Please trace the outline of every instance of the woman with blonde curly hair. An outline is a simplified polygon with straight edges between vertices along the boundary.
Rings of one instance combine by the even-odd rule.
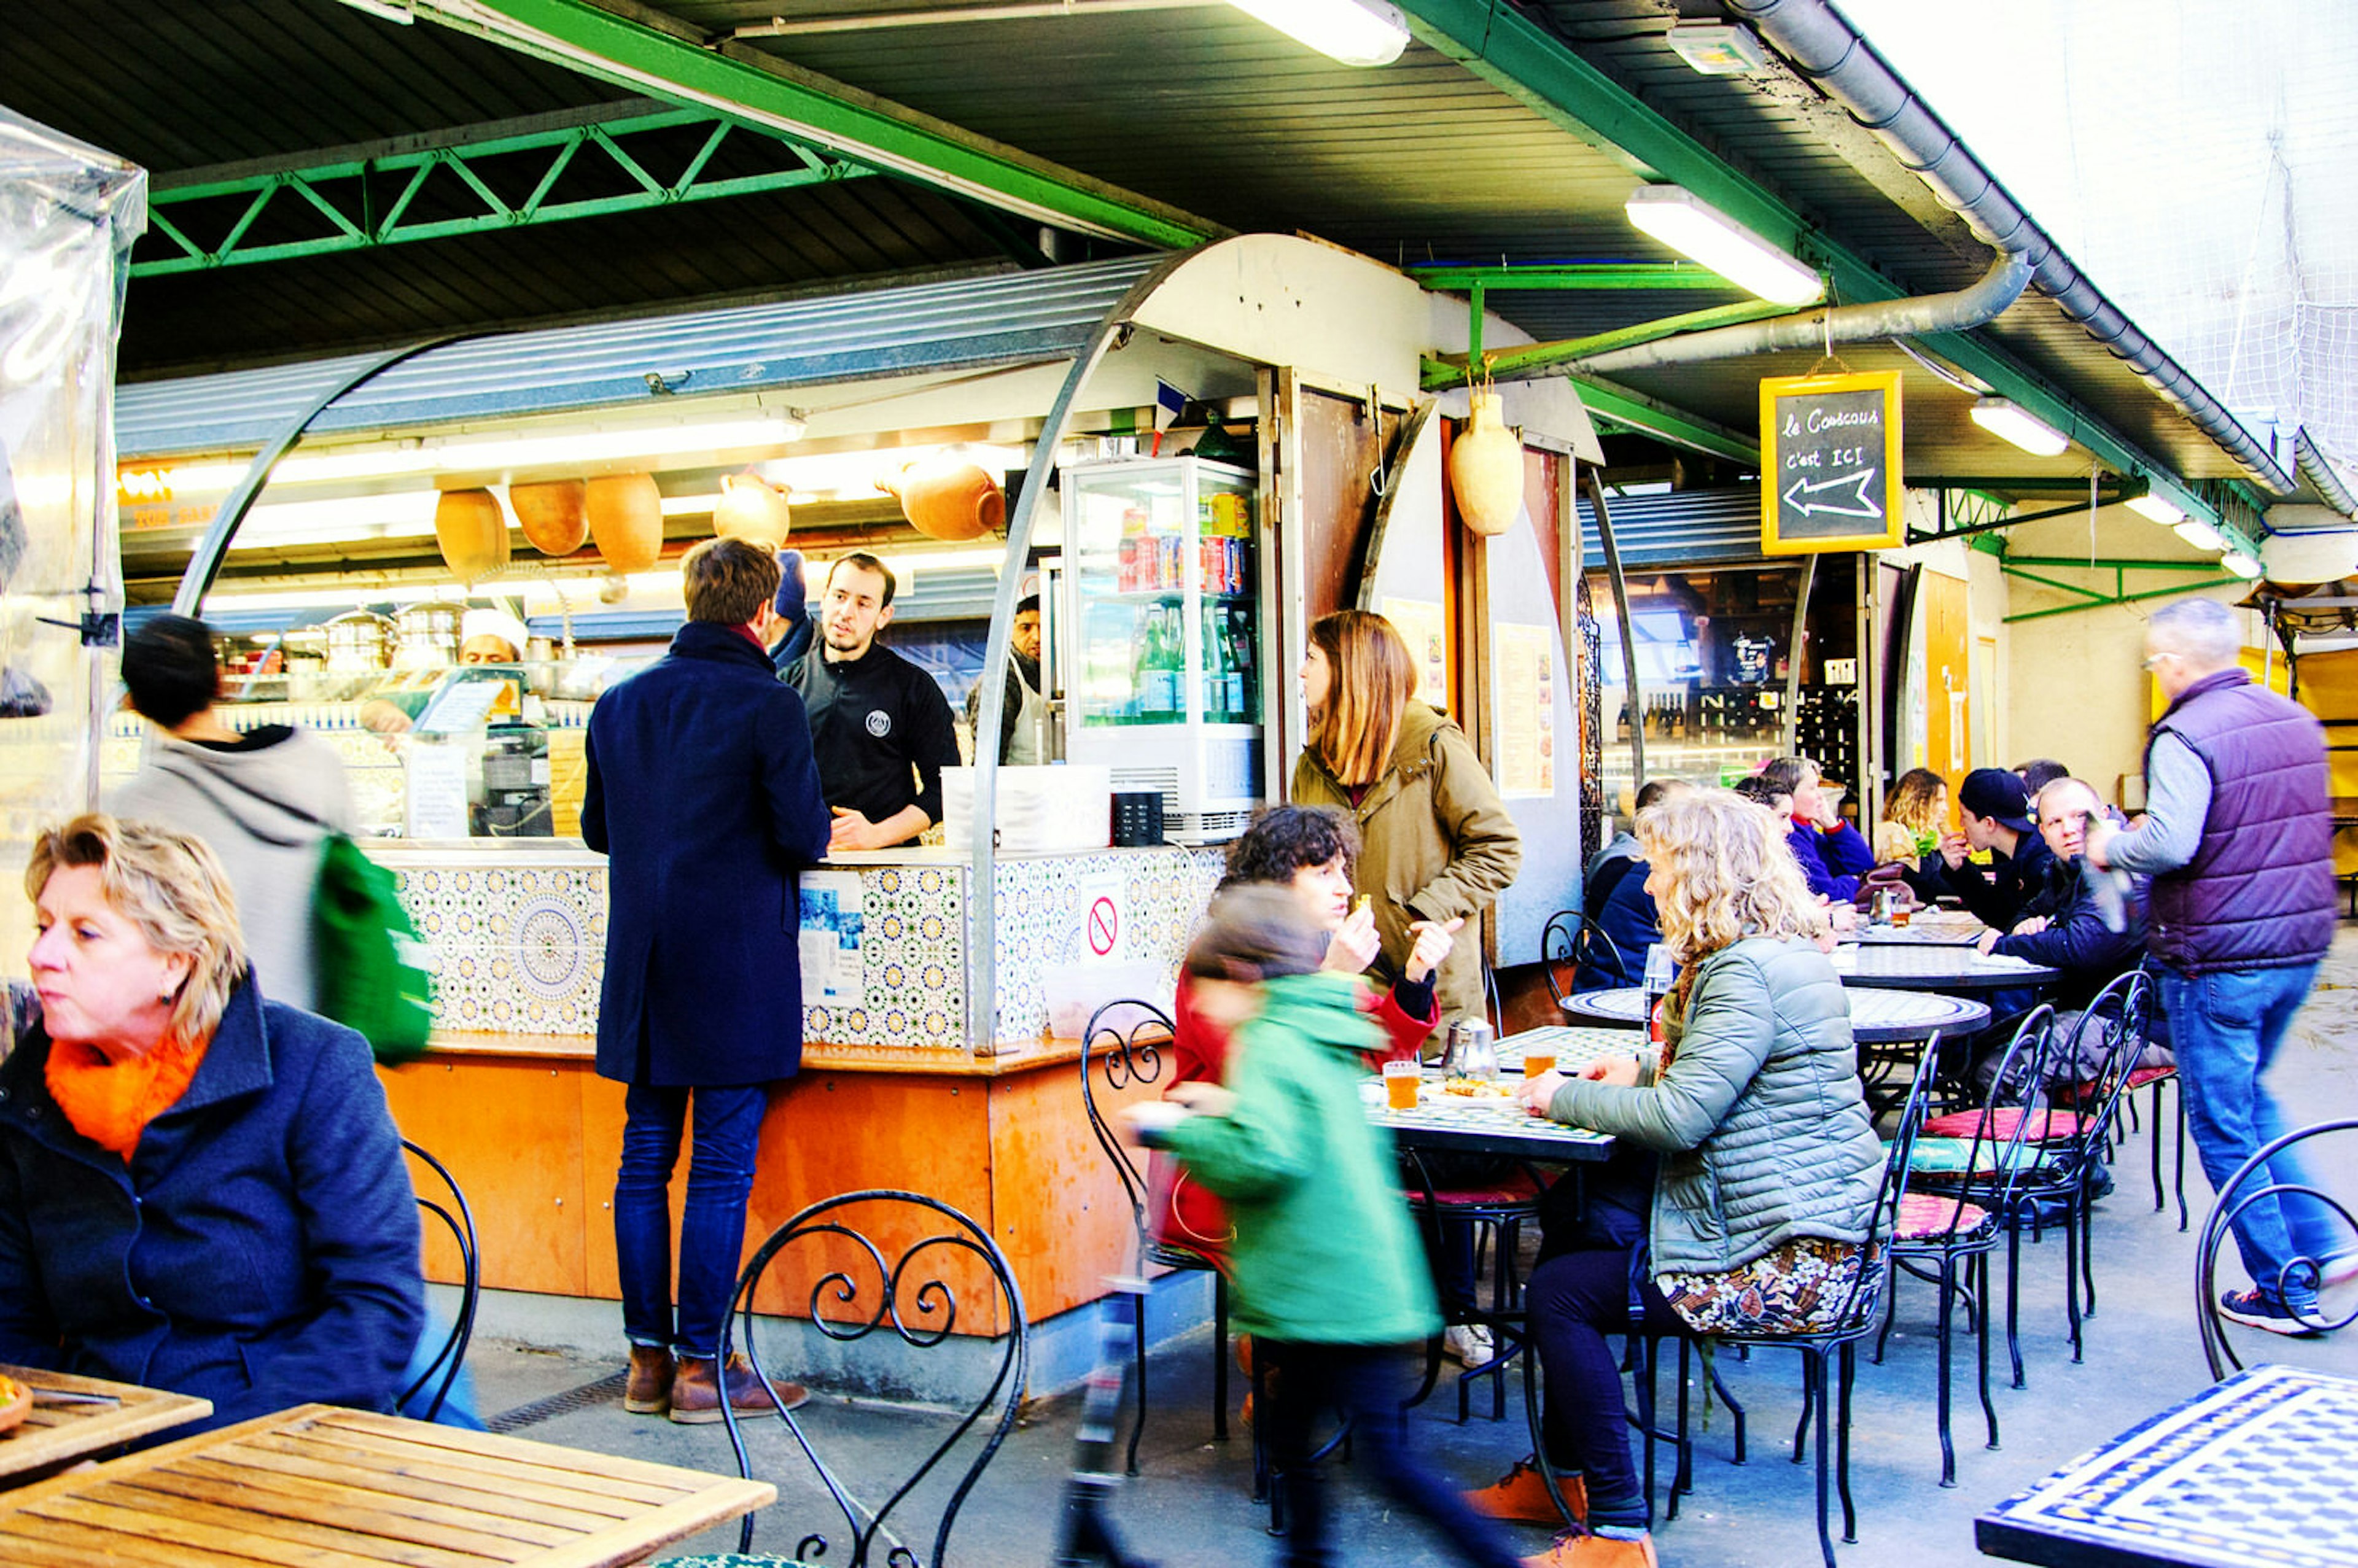
[[[1912,867],[1936,850],[1949,818],[1948,789],[1944,778],[1928,768],[1914,768],[1901,773],[1887,798],[1875,837],[1875,854],[1878,862],[1902,861]]]
[[[398,1137],[364,1040],[346,1027],[260,997],[243,952],[233,892],[218,859],[202,841],[148,825],[90,814],[37,838],[24,883],[37,909],[31,996],[15,992],[16,1047],[0,1065],[0,1361],[141,1384],[211,1400],[214,1426],[315,1400],[390,1411],[423,1320],[419,1223]]]
[[[1584,1568],[1634,1568],[1657,1563],[1626,1433],[1618,1367],[1605,1340],[1631,1332],[1633,1303],[1643,1309],[1642,1333],[1697,1335],[1815,1329],[1881,1283],[1866,1251],[1884,1159],[1863,1097],[1843,988],[1820,944],[1825,919],[1766,809],[1726,790],[1696,790],[1641,813],[1636,823],[1665,940],[1682,968],[1665,1003],[1660,1063],[1620,1057],[1594,1064],[1576,1080],[1551,1073],[1525,1086],[1527,1106],[1559,1121],[1604,1132],[1661,1155],[1646,1236],[1638,1246],[1567,1250],[1540,1264],[1526,1288],[1529,1320],[1547,1383],[1546,1435],[1551,1464],[1585,1480],[1585,1533],[1564,1537],[1541,1563]],[[1521,1466],[1476,1498],[1494,1514],[1542,1524],[1556,1520],[1535,1470]]]

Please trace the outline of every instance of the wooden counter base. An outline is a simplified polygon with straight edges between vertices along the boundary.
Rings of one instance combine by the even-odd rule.
[[[1104,1276],[1130,1270],[1135,1242],[1129,1207],[1109,1162],[1096,1144],[1078,1093],[1076,1042],[1038,1042],[990,1057],[903,1049],[810,1046],[802,1074],[772,1092],[747,1223],[747,1251],[809,1203],[861,1188],[914,1189],[957,1206],[990,1232],[1009,1259],[1035,1322],[1098,1297]],[[619,1299],[611,1200],[624,1125],[622,1085],[599,1077],[580,1039],[550,1050],[562,1037],[442,1037],[424,1060],[379,1071],[402,1132],[448,1164],[467,1195],[478,1227],[483,1283],[490,1288]],[[806,1317],[817,1270],[776,1280],[756,1304],[763,1311]],[[456,1253],[428,1227],[427,1276],[445,1282],[458,1279]],[[675,1176],[673,1211],[680,1210],[688,1164],[685,1150]],[[992,1335],[1001,1325],[961,1319],[960,1329]]]

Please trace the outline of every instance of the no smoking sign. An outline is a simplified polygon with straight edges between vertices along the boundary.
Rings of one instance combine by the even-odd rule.
[[[1127,946],[1127,877],[1120,869],[1094,872],[1081,879],[1076,901],[1080,929],[1076,957],[1085,965],[1116,962],[1124,958]]]

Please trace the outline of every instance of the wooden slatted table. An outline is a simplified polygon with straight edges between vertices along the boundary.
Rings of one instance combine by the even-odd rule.
[[[0,1365],[0,1374],[35,1389],[36,1403],[24,1423],[0,1436],[0,1487],[10,1484],[8,1478],[54,1467],[211,1414],[212,1407],[209,1400],[141,1387],[42,1370]],[[109,1397],[115,1402],[45,1402],[40,1396],[43,1391]]]
[[[323,1405],[305,1405],[0,1494],[0,1561],[16,1568],[113,1568],[124,1563],[190,1564],[192,1568],[604,1568],[643,1561],[662,1546],[774,1501],[772,1485]]]

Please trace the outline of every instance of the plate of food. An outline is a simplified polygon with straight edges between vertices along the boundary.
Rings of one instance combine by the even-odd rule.
[[[5,1377],[0,1377],[0,1433],[5,1433],[23,1422],[30,1411],[33,1404],[33,1389],[27,1384]]]
[[[1441,1091],[1447,1096],[1478,1099],[1512,1099],[1520,1087],[1519,1083],[1511,1084],[1502,1079],[1462,1077],[1454,1076],[1444,1079]]]

